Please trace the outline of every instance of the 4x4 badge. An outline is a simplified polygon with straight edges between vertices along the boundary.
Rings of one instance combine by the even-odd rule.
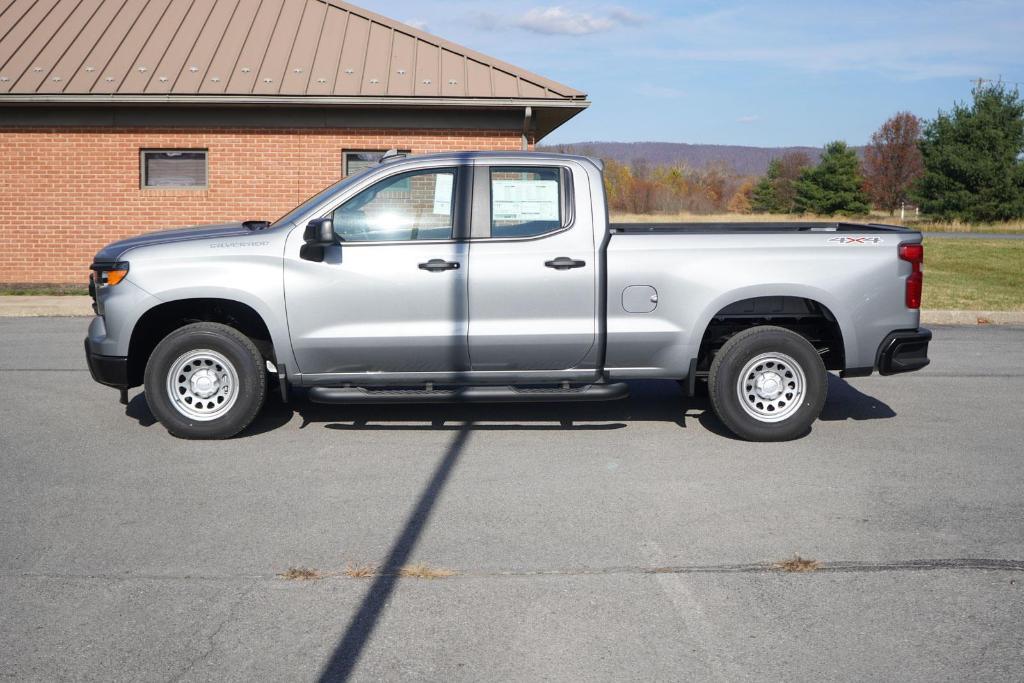
[[[831,237],[828,241],[832,243],[845,244],[869,244],[867,243],[876,244],[883,243],[883,238],[879,237]]]

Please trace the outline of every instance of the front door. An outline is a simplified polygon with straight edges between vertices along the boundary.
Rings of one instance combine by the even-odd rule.
[[[472,263],[469,275],[469,350],[473,372],[525,372],[594,368],[593,350],[596,337],[596,265],[592,218],[589,212],[576,216],[574,187],[581,187],[585,198],[590,199],[585,174],[574,184],[572,170],[564,166],[487,166],[475,168]]]
[[[331,215],[341,245],[326,248],[324,262],[301,260],[302,228],[293,231],[288,243],[285,262],[285,283],[289,328],[298,369],[311,382],[360,380],[353,376],[458,372],[468,369],[467,330],[467,300],[468,246],[455,239],[462,212],[456,210],[461,175],[459,168],[435,168],[401,173],[379,181],[336,208]]]

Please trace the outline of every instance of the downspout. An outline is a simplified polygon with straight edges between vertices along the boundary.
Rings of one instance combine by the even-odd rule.
[[[522,151],[528,151],[529,149],[530,132],[532,127],[533,119],[533,112],[531,106],[526,106],[524,113],[524,117],[521,142],[522,142]]]

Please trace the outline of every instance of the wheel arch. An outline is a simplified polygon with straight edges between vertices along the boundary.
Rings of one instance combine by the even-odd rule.
[[[146,364],[157,344],[174,330],[195,322],[217,322],[230,326],[252,339],[264,358],[276,364],[281,344],[275,344],[271,330],[264,316],[251,305],[233,298],[203,297],[176,299],[162,302],[146,310],[134,324],[128,347],[128,379],[130,387],[142,385]]]
[[[706,371],[718,349],[731,337],[742,330],[757,326],[772,325],[792,330],[805,337],[820,351],[827,349],[822,357],[829,370],[843,370],[847,359],[856,352],[856,338],[838,310],[839,305],[829,293],[815,288],[785,286],[768,290],[761,286],[730,292],[717,298],[706,307],[696,328],[701,334],[696,359],[698,371]]]

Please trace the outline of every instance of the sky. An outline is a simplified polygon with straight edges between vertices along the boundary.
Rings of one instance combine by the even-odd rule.
[[[837,138],[859,146],[891,115],[904,109],[927,119],[970,97],[973,79],[1003,79],[1006,83],[1024,82],[1024,0],[844,0],[752,2],[718,1],[625,0],[611,4],[565,0],[557,2],[483,2],[475,0],[354,0],[359,5],[586,92],[593,106],[544,139],[545,144],[591,141],[655,141],[764,146],[822,145]]]

